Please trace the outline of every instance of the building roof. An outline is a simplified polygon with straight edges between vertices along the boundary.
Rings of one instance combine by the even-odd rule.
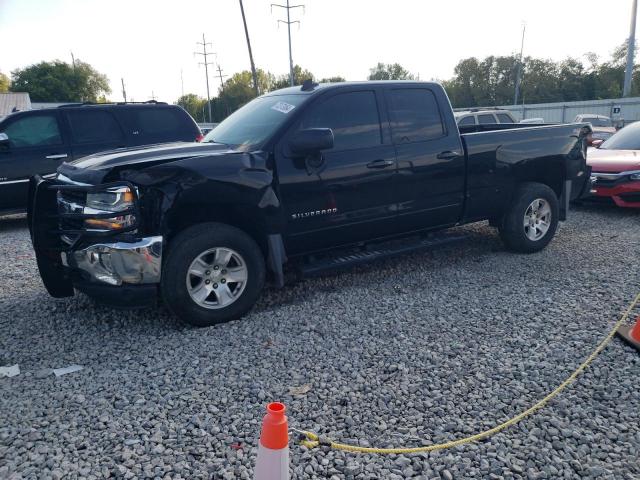
[[[0,93],[0,118],[8,115],[14,111],[22,111],[31,109],[31,101],[28,93],[18,92],[12,92],[8,93]]]

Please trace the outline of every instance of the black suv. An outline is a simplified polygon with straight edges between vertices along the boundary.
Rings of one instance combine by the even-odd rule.
[[[0,214],[26,211],[28,180],[32,175],[53,176],[61,163],[102,151],[145,145],[180,141],[193,142],[202,139],[199,128],[190,115],[179,106],[156,102],[119,104],[68,104],[57,108],[19,112],[10,115],[0,122]]]

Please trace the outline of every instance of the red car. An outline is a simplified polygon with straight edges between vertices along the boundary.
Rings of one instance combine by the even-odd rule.
[[[587,162],[592,168],[592,186],[591,193],[597,197],[611,199],[620,207],[640,208],[640,122],[636,122],[623,128],[601,144],[598,148],[590,149],[587,156]]]

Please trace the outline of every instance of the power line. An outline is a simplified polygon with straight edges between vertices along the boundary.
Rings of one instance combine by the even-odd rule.
[[[623,97],[629,96],[631,88],[633,69],[634,65],[635,43],[635,35],[637,11],[637,0],[632,0],[632,11],[629,36],[627,48],[627,58],[624,82],[623,93]]]
[[[257,97],[260,93],[258,83],[257,74],[253,58],[250,41],[246,19],[242,0],[239,1],[241,12],[245,33],[248,50],[249,55],[252,74],[254,85],[254,90]]]
[[[207,46],[212,44],[206,42],[204,33],[202,34],[203,42],[197,42],[198,45],[202,45],[203,52],[194,52],[195,55],[202,55],[204,62],[199,62],[199,64],[204,65],[205,69],[206,82],[207,100],[209,122],[212,122],[211,105],[210,92],[209,88],[208,65],[213,65],[213,62],[208,62],[207,57],[210,55],[216,55],[213,53],[207,52]]]
[[[290,21],[290,10],[296,8],[303,8],[303,13],[305,7],[303,4],[295,5],[290,5],[289,0],[286,0],[286,5],[276,4],[271,4],[271,10],[274,6],[277,7],[286,9],[287,15],[287,21],[278,19],[278,24],[283,23],[287,25],[288,31],[289,60],[290,66],[290,85],[294,87],[293,61],[292,58],[291,28],[291,24],[296,23],[300,26],[300,21]]]

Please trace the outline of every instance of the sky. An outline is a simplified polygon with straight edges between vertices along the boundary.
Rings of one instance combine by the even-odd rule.
[[[594,51],[604,60],[628,35],[632,0],[535,0],[292,0],[291,5],[304,4],[306,8],[291,9],[291,19],[301,23],[292,25],[293,60],[319,78],[340,75],[349,80],[364,80],[376,62],[399,63],[424,80],[450,78],[458,61],[469,56],[506,55],[519,51],[523,21],[527,24],[523,54],[557,60]],[[0,72],[7,73],[41,61],[62,60],[71,63],[71,53],[108,76],[113,92],[106,97],[114,101],[122,101],[120,78],[124,78],[128,100],[145,101],[154,98],[173,103],[184,92],[207,96],[204,67],[197,65],[203,58],[194,54],[204,34],[216,55],[209,58],[214,64],[209,70],[211,96],[215,95],[221,83],[213,71],[219,64],[226,76],[250,67],[238,0],[0,0]],[[286,10],[270,6],[270,0],[243,0],[256,67],[278,74],[288,74],[287,28],[277,20],[286,18]]]

